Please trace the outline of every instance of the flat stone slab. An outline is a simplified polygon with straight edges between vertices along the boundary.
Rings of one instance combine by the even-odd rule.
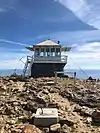
[[[58,111],[56,108],[38,108],[35,115],[34,121],[34,125],[47,127],[51,125],[55,124],[59,122]]]

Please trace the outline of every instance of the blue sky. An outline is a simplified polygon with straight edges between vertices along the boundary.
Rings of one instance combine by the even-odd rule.
[[[69,53],[68,63],[71,69],[72,68],[77,68],[77,65],[81,67],[83,69],[99,69],[100,63],[100,23],[100,4],[99,0],[44,0],[0,0],[0,56],[1,54],[0,63],[0,69],[13,68],[23,68],[23,63],[19,62],[18,63],[19,59],[23,57],[23,61],[27,55],[31,54],[33,54],[28,51],[25,48],[26,45],[30,45],[29,46],[49,38],[55,41],[60,41],[62,45],[67,45],[72,47],[72,49]]]

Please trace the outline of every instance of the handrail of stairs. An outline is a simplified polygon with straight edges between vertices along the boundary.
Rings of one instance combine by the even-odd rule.
[[[33,61],[33,56],[27,56],[26,62],[23,70],[23,76],[25,79],[25,76],[27,72],[27,70],[30,68],[27,68],[32,66],[30,66],[32,61]],[[29,65],[29,66],[28,67],[28,65]],[[29,74],[29,73],[28,72],[28,74]]]

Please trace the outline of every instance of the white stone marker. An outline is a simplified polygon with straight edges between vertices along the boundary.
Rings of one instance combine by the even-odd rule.
[[[58,111],[56,108],[38,108],[35,115],[34,121],[34,125],[39,126],[49,127],[51,125],[55,124],[59,122]]]

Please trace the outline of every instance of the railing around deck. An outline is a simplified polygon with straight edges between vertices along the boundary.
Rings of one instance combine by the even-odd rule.
[[[33,57],[33,62],[37,62],[38,64],[38,62],[43,63],[41,62],[45,63],[43,62],[48,63],[56,62],[59,63],[63,62],[67,63],[67,56],[57,57],[42,57],[38,56],[40,57]]]

